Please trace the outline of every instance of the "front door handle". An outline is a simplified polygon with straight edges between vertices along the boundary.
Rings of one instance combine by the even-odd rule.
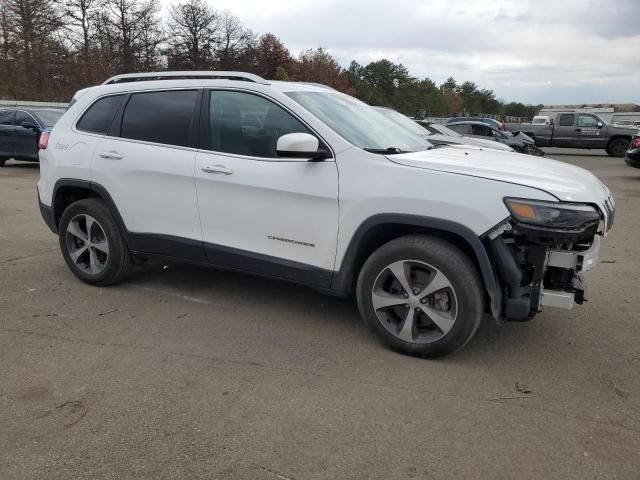
[[[581,128],[576,128],[575,131],[577,132],[581,132]]]
[[[120,160],[124,158],[122,155],[115,151],[106,151],[108,152],[103,152],[99,153],[99,157],[105,159],[116,160]]]
[[[208,173],[219,173],[227,175],[229,175],[233,174],[233,170],[229,169],[229,168],[223,165],[206,165],[200,168],[205,172]]]

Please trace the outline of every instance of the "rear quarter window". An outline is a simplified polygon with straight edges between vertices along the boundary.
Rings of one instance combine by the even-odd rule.
[[[561,114],[559,120],[559,126],[573,126],[574,122],[575,116],[574,114]]]
[[[102,98],[93,103],[89,109],[85,112],[76,126],[76,129],[87,132],[101,134],[106,134],[125,95],[115,95]]]

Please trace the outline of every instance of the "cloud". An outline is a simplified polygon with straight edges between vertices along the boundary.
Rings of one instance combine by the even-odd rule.
[[[382,58],[405,64],[415,76],[430,78],[439,83],[451,75],[459,81],[470,80],[485,88],[492,88],[497,96],[509,100],[540,103],[640,102],[640,59],[640,29],[636,26],[640,15],[640,0],[482,0],[429,0],[395,0],[388,2],[369,0],[268,0],[211,0],[214,8],[231,10],[257,33],[274,32],[295,54],[304,49],[324,46],[346,67],[352,59],[365,63]]]

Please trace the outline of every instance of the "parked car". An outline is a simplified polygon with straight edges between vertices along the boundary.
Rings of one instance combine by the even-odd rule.
[[[88,284],[104,286],[123,280],[134,258],[169,257],[300,283],[339,296],[355,295],[364,321],[388,347],[410,355],[439,356],[463,347],[474,335],[485,311],[499,320],[530,320],[544,306],[569,308],[585,299],[582,273],[597,264],[600,241],[611,230],[615,207],[609,190],[593,174],[577,166],[498,151],[472,148],[432,148],[428,141],[356,99],[328,87],[304,83],[269,81],[244,72],[166,72],[115,76],[99,86],[82,90],[42,144],[38,197],[43,219],[58,237],[63,258],[74,275]]]
[[[491,138],[507,145],[520,153],[538,156],[544,156],[544,152],[536,146],[534,141],[526,135],[519,132],[509,132],[499,130],[481,122],[471,121],[462,121],[460,122],[447,124],[446,126],[463,135],[475,138]]]
[[[18,108],[0,108],[0,166],[4,165],[7,160],[13,158],[17,160],[38,161],[38,143],[41,132],[48,132],[62,115],[65,110],[48,108]]]
[[[630,166],[636,168],[640,168],[640,132],[633,137],[629,149],[626,153],[625,163]]]
[[[452,117],[447,120],[446,125],[453,123],[457,123],[463,121],[470,121],[481,122],[486,124],[499,130],[505,130],[504,124],[498,120],[490,118],[484,117],[464,117]]]
[[[414,132],[418,135],[423,137],[430,143],[436,145],[469,145],[482,148],[486,148],[505,151],[514,151],[511,148],[496,141],[468,138],[451,131],[454,135],[445,135],[423,127],[420,122],[413,121],[408,117],[392,109],[385,107],[373,107],[388,118]]]
[[[637,133],[637,129],[632,128],[609,125],[598,115],[594,113],[564,112],[558,114],[549,125],[517,124],[506,124],[508,130],[519,130],[535,140],[536,145],[540,147],[554,147],[592,149],[605,149],[609,155],[616,157],[623,157],[629,146],[632,136]]]
[[[532,125],[551,125],[552,121],[551,120],[551,116],[545,115],[537,115],[539,116],[534,116],[531,122]]]

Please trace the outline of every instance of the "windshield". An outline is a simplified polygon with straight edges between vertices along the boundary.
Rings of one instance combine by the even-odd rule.
[[[430,133],[425,129],[409,118],[401,113],[396,111],[389,108],[381,107],[372,107],[377,111],[389,119],[413,132],[418,135],[424,138],[428,138]]]
[[[287,95],[331,128],[351,144],[366,150],[380,150],[375,153],[398,153],[402,151],[417,151],[429,149],[433,146],[420,135],[391,120],[372,107],[350,96],[336,92],[310,92],[288,92]]]
[[[463,135],[443,125],[433,123],[429,126],[441,134],[448,136],[457,137],[462,137]]]
[[[534,118],[532,122],[532,124],[544,124],[546,123],[546,119],[542,117],[543,118]]]
[[[60,119],[64,112],[64,110],[33,110],[38,117],[45,125],[50,127],[55,125],[56,122]]]

